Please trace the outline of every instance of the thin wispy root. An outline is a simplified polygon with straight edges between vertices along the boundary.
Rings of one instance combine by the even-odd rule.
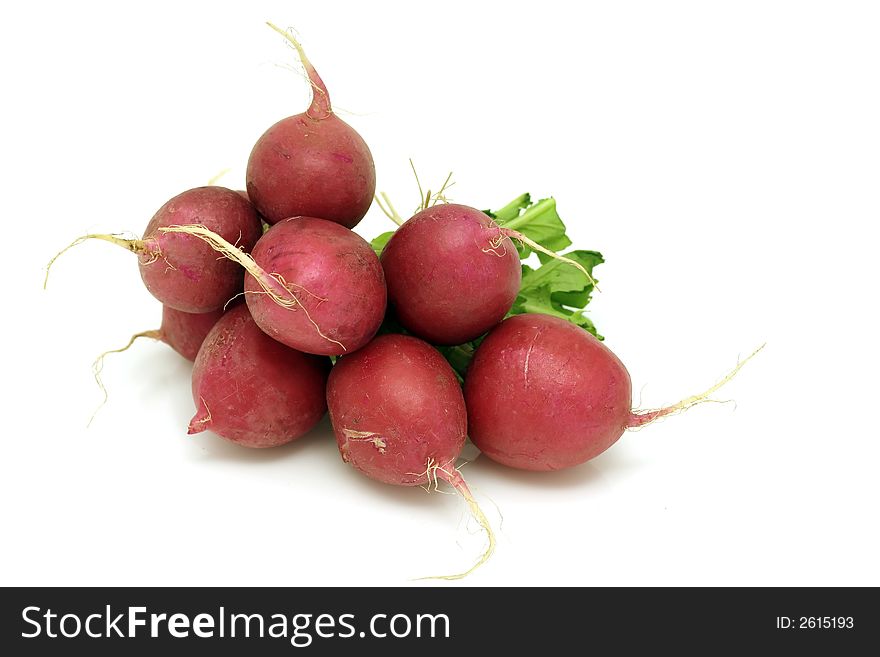
[[[133,335],[125,346],[120,348],[106,351],[99,355],[95,360],[93,364],[93,373],[95,380],[103,395],[103,400],[95,410],[90,419],[87,426],[90,426],[97,414],[106,403],[108,399],[108,392],[101,378],[101,374],[104,366],[104,360],[107,355],[115,353],[121,353],[128,350],[138,338],[148,338],[156,340],[162,340],[162,335],[160,330],[148,330]]]
[[[329,95],[325,86],[307,56],[302,46],[289,29],[285,30],[272,23],[267,21],[266,25],[279,34],[283,36],[296,51],[300,59],[314,93],[312,103],[307,111],[312,118],[319,120],[332,116],[332,109]]]
[[[206,243],[214,250],[243,267],[257,282],[261,288],[277,305],[290,310],[299,310],[303,312],[320,337],[341,347],[346,352],[346,347],[340,342],[324,334],[291,288],[296,287],[322,302],[326,300],[297,285],[287,283],[280,274],[267,272],[255,262],[252,256],[203,225],[194,224],[192,225],[175,225],[157,228],[159,232],[187,234],[198,238]]]
[[[419,192],[420,202],[416,209],[416,213],[424,210],[441,202],[445,203],[449,203],[448,199],[445,195],[446,191],[455,184],[452,180],[453,172],[450,171],[438,192],[432,193],[430,189],[426,192],[422,189],[419,177],[412,159],[410,157],[409,161]]]
[[[128,239],[116,234],[88,234],[79,237],[55,255],[48,263],[45,269],[44,288],[46,290],[50,270],[57,259],[68,250],[90,239],[96,239],[106,241],[122,247],[134,253],[139,254],[144,253],[146,250],[144,241],[137,239]]]
[[[231,171],[231,168],[224,168],[208,180],[207,185],[210,186],[214,186]]]
[[[450,201],[446,194],[447,190],[455,184],[452,180],[453,173],[449,172],[438,192],[433,193],[429,190],[426,192],[423,191],[412,158],[409,162],[413,172],[419,190],[420,202],[415,211],[417,213],[441,203],[448,204]],[[388,194],[383,191],[373,196],[377,205],[384,214],[392,221],[400,227],[405,221],[399,214],[392,203]]]
[[[699,394],[688,397],[673,405],[659,409],[643,411],[634,411],[627,426],[629,429],[641,427],[662,417],[681,412],[699,404],[713,401],[710,396],[735,377],[745,364],[760,352],[767,345],[765,343],[752,352],[749,356],[738,362],[734,369],[719,381],[707,390]]]
[[[587,270],[579,263],[567,257],[558,254],[553,251],[546,248],[517,231],[507,228],[500,228],[503,235],[517,240],[531,248],[532,250],[540,252],[552,258],[575,267],[585,275],[590,283],[596,291],[601,291],[595,280]],[[497,249],[497,245],[493,241],[493,246]]]
[[[403,224],[404,220],[395,209],[387,193],[381,192],[380,194],[374,195],[374,199],[377,205],[384,214],[397,225],[399,226]]]
[[[426,579],[459,580],[465,578],[489,560],[496,548],[496,537],[487,518],[474,497],[459,471],[451,464],[441,465],[430,459],[426,471],[429,488],[432,483],[436,490],[438,483],[438,479],[442,479],[451,485],[466,501],[472,515],[486,533],[488,540],[487,547],[476,562],[467,570],[458,574],[421,577],[416,579],[422,580]]]

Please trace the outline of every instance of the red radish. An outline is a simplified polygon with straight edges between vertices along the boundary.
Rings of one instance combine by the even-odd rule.
[[[327,88],[296,39],[270,23],[271,27],[283,35],[296,48],[313,89],[313,100],[306,112],[283,119],[268,129],[257,141],[249,157],[246,176],[248,196],[269,224],[294,216],[320,217],[352,228],[362,219],[370,207],[375,191],[375,167],[369,148],[357,132],[333,113]]]
[[[196,358],[193,371],[192,389],[197,411],[190,424],[188,433],[193,434],[209,430],[231,441],[247,447],[264,448],[282,445],[302,436],[318,422],[326,411],[325,386],[330,363],[329,359],[301,353],[274,341],[259,329],[250,315],[245,304],[228,311],[216,324],[208,335]]]
[[[739,370],[745,359],[727,377],[707,391],[665,408],[648,411],[632,411],[630,376],[623,364],[605,345],[583,329],[562,319],[540,314],[523,314],[508,318],[490,333],[478,348],[465,377],[464,393],[467,404],[470,437],[480,450],[490,458],[507,466],[528,470],[557,470],[578,465],[602,453],[617,441],[625,430],[641,426],[661,417],[683,410],[704,401]]]
[[[358,235],[334,222],[308,217],[293,217],[272,226],[257,243],[251,255],[244,253],[215,234],[200,227],[180,227],[181,231],[199,237],[220,253],[242,265],[246,271],[245,288],[247,303],[256,322],[265,332],[283,344],[304,352],[322,355],[339,355],[357,350],[371,340],[380,327],[386,308],[386,290],[381,264],[369,244]]]
[[[207,313],[221,309],[229,300],[241,291],[243,272],[233,263],[221,258],[209,245],[179,230],[182,225],[198,225],[218,234],[241,250],[250,251],[262,232],[260,221],[252,205],[238,193],[223,187],[209,186],[191,189],[176,196],[165,203],[151,219],[141,239],[125,239],[115,235],[91,234],[79,238],[50,261],[46,274],[59,254],[87,239],[99,239],[119,245],[137,254],[142,278],[149,291],[166,306],[187,313]]]
[[[422,210],[401,225],[384,248],[381,258],[387,284],[389,301],[402,325],[412,333],[435,344],[451,345],[464,343],[483,334],[503,319],[515,301],[521,281],[521,266],[519,256],[511,240],[494,221],[483,212],[467,206],[455,204],[441,204]]]
[[[510,310],[520,289],[522,271],[518,253],[511,240],[515,239],[544,254],[578,268],[593,283],[593,279],[581,264],[545,248],[517,231],[500,226],[483,212],[468,206],[455,204],[435,204],[422,210],[400,225],[382,250],[381,260],[385,274],[390,306],[394,308],[399,321],[410,332],[437,345],[457,345],[477,338],[501,321]],[[390,217],[399,223],[391,205]],[[432,198],[428,195],[423,204],[428,205]]]
[[[467,501],[474,515],[489,535],[489,545],[477,564],[466,572],[449,578],[454,579],[465,576],[487,560],[494,548],[494,537],[487,521],[455,466],[466,439],[467,417],[460,386],[453,370],[436,349],[417,338],[388,333],[377,338],[358,352],[339,358],[329,377],[327,395],[330,417],[342,458],[365,475],[380,482],[404,486],[429,486],[441,479],[451,484]]]
[[[245,278],[246,300],[255,321],[267,333],[284,344],[304,352],[325,355],[339,355],[357,350],[369,342],[379,329],[386,311],[386,289],[382,268],[371,246],[355,233],[333,222],[307,217],[297,217],[275,224],[255,246],[252,257],[260,269],[249,270]]]

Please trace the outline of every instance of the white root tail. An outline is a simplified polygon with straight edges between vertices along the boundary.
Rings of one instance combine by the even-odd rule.
[[[56,254],[48,263],[45,269],[45,274],[43,288],[46,289],[51,268],[55,262],[59,257],[70,249],[90,239],[96,239],[106,241],[117,245],[137,254],[141,254],[147,252],[144,240],[124,238],[118,235],[112,234],[87,234],[78,238]]]
[[[323,120],[333,115],[330,98],[325,85],[306,55],[302,46],[289,30],[285,30],[268,21],[267,25],[285,38],[296,51],[304,68],[309,82],[313,90],[313,99],[306,113],[315,120]]]
[[[430,458],[426,472],[429,487],[432,482],[436,490],[439,478],[446,481],[464,498],[472,515],[486,534],[488,539],[486,548],[475,563],[467,570],[457,574],[421,577],[416,579],[422,580],[426,579],[459,580],[468,576],[488,561],[494,552],[496,545],[496,537],[487,518],[471,492],[460,472],[450,464],[444,466],[436,463]]]
[[[127,351],[134,343],[138,338],[149,338],[155,340],[163,340],[161,330],[148,330],[133,335],[125,346],[120,348],[106,351],[99,355],[95,360],[93,364],[93,373],[95,380],[103,395],[103,400],[95,410],[92,415],[86,427],[91,425],[97,414],[108,401],[108,392],[102,380],[101,375],[104,365],[104,360],[107,355],[115,353],[121,353]]]
[[[766,342],[756,349],[744,359],[738,362],[734,369],[710,388],[703,392],[686,398],[670,406],[658,409],[632,412],[627,428],[631,429],[640,427],[666,416],[684,411],[699,404],[712,401],[711,395],[734,378],[744,365],[766,347]]]

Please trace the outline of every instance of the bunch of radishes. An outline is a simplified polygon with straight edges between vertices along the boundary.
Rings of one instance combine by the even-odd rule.
[[[487,548],[475,566],[485,562],[495,545],[492,531],[455,466],[468,436],[487,457],[507,466],[529,470],[553,470],[575,466],[605,451],[628,429],[704,400],[712,390],[656,412],[632,412],[630,374],[601,340],[582,312],[594,287],[591,268],[603,259],[592,251],[557,252],[570,245],[551,199],[534,205],[526,194],[494,214],[447,202],[443,193],[425,195],[421,210],[403,222],[388,202],[382,208],[401,226],[369,243],[352,231],[370,207],[375,194],[375,170],[370,150],[358,133],[333,113],[326,87],[292,35],[277,29],[296,47],[314,91],[306,112],[280,120],[259,138],[248,160],[246,193],[212,185],[183,192],[161,206],[138,241],[110,235],[85,235],[122,245],[137,255],[145,287],[163,304],[162,328],[137,335],[163,340],[193,362],[192,389],[196,409],[188,433],[209,431],[245,447],[270,449],[307,434],[328,410],[342,458],[368,477],[390,484],[431,486],[443,479],[464,496],[489,537]],[[520,262],[536,251],[542,264],[536,270]]]

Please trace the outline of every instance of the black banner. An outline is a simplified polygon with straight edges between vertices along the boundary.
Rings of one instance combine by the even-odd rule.
[[[391,589],[313,588],[180,588],[2,588],[0,647],[4,654],[60,654],[79,649],[88,655],[117,655],[146,650],[164,655],[191,655],[194,648],[215,654],[282,655],[287,654],[338,655],[367,650],[385,655],[450,655],[450,650],[528,651],[589,652],[602,646],[625,652],[641,648],[671,650],[675,653],[711,654],[717,649],[827,651],[831,654],[854,654],[854,648],[880,644],[880,608],[875,589],[808,588],[766,589],[515,588],[485,589],[448,587]]]

